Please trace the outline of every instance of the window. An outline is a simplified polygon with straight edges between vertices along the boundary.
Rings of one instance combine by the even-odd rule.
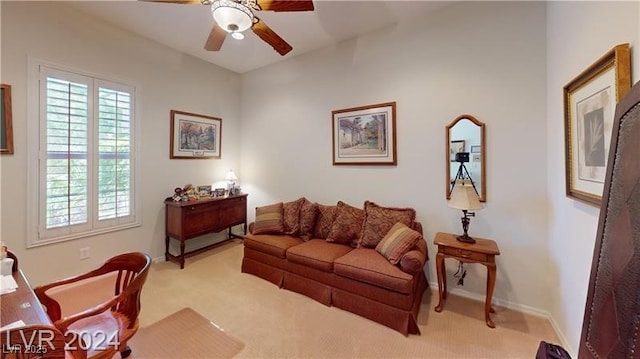
[[[33,181],[35,196],[29,203],[39,208],[28,213],[38,213],[37,223],[37,235],[31,235],[30,246],[82,237],[139,225],[139,216],[137,212],[135,169],[135,87],[79,73],[64,70],[38,62],[34,66],[33,71],[37,72],[37,94],[33,108],[38,108],[34,127],[38,133],[32,137],[38,146],[30,146],[38,163],[32,167],[37,174],[37,181]]]

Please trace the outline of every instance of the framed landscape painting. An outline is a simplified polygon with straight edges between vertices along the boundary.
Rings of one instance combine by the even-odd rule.
[[[333,165],[397,165],[395,122],[396,102],[378,104],[332,111]]]
[[[604,184],[616,104],[631,88],[629,44],[623,44],[615,47],[564,87],[565,147],[566,196],[594,205],[600,206]]]
[[[171,118],[170,159],[221,159],[221,131],[222,119],[214,117],[185,112],[175,110],[171,110]]]

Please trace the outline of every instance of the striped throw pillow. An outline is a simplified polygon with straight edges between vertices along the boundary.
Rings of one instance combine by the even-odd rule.
[[[405,224],[399,222],[393,225],[376,247],[375,250],[383,255],[390,263],[395,265],[400,261],[401,257],[415,245],[422,236],[420,233],[406,226]]]
[[[256,217],[253,229],[253,234],[278,233],[283,233],[284,229],[283,222],[283,203],[279,202],[268,206],[256,207]]]

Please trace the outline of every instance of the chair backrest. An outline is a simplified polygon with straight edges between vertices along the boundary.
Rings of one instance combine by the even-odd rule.
[[[123,296],[123,300],[111,309],[126,316],[129,320],[130,326],[133,326],[137,319],[140,311],[140,299],[142,288],[146,280],[151,263],[151,259],[149,255],[138,252],[118,255],[108,260],[99,270],[102,269],[103,273],[117,272],[114,289],[114,296]]]
[[[0,342],[2,350],[2,358],[18,358],[22,359],[33,358],[50,358],[55,359],[60,358],[71,357],[70,353],[65,353],[65,342],[63,334],[56,328],[52,326],[40,325],[30,325],[28,326],[4,330],[0,334]]]

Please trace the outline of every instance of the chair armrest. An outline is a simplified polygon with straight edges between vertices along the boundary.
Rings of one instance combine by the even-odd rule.
[[[87,273],[72,277],[67,278],[34,288],[34,291],[39,301],[46,307],[49,318],[54,322],[61,319],[61,309],[59,303],[48,295],[45,293],[49,290],[56,287],[77,282],[99,275],[103,274],[102,267]]]
[[[249,233],[253,234],[253,230],[254,228],[255,222],[250,222],[248,226],[248,229]]]

